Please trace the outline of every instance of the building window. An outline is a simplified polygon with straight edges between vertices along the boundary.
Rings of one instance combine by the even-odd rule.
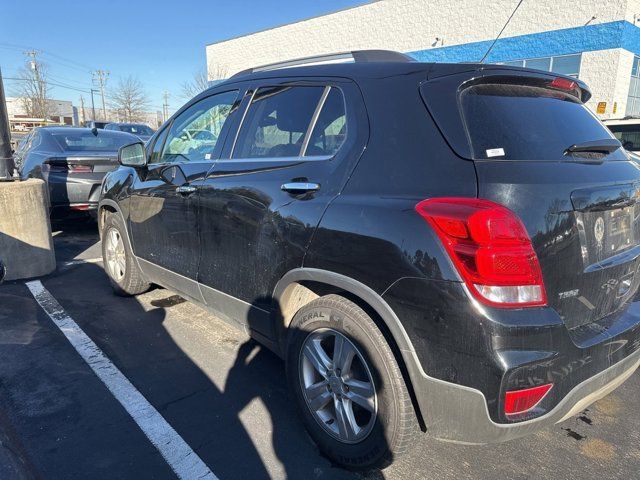
[[[573,55],[567,55],[511,61],[500,63],[505,65],[523,67],[551,72],[578,78],[580,70],[581,60],[581,54],[575,54]]]
[[[630,85],[627,103],[626,112],[626,116],[640,116],[640,57],[635,55],[632,68]]]

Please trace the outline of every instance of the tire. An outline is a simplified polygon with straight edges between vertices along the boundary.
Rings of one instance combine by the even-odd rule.
[[[105,271],[109,277],[113,290],[116,295],[125,296],[137,295],[143,293],[149,289],[150,285],[145,279],[135,260],[124,225],[120,216],[116,214],[111,213],[106,215],[101,233],[103,262]],[[111,243],[111,235],[117,235],[121,242],[119,246],[114,249],[118,252],[115,256],[119,265],[115,266],[113,262],[114,256]]]
[[[288,382],[307,430],[324,455],[335,463],[348,469],[365,470],[385,467],[407,451],[419,429],[416,416],[408,390],[389,344],[373,320],[358,305],[338,295],[328,295],[312,301],[297,312],[291,323],[286,354]],[[346,369],[348,355],[342,355],[342,360],[335,358],[340,343],[342,352],[349,352],[353,359],[347,372],[337,370],[340,365]],[[327,401],[327,394],[331,397],[323,408],[314,412],[311,405],[318,406]],[[326,376],[321,373],[322,365],[328,366]],[[326,356],[317,354],[318,344]],[[353,394],[363,393],[357,402]],[[338,418],[346,418],[348,422],[341,423]],[[355,421],[356,427],[350,422],[349,417]],[[367,374],[372,382],[366,383]],[[344,413],[339,416],[338,407]]]

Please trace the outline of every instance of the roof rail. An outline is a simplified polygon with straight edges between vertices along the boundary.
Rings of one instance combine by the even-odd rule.
[[[243,70],[233,75],[232,78],[256,72],[261,72],[294,67],[325,64],[336,63],[344,63],[353,62],[357,63],[380,62],[412,62],[415,60],[407,55],[396,51],[386,50],[356,50],[352,51],[312,56],[268,64]]]

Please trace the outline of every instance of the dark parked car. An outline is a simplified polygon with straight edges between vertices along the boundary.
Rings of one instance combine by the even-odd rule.
[[[109,123],[103,128],[106,130],[113,130],[120,131],[128,133],[135,135],[144,142],[148,141],[155,131],[148,126],[148,125],[136,123],[115,123]]]
[[[105,174],[117,167],[117,152],[121,146],[138,141],[137,137],[124,133],[68,127],[41,127],[33,130],[21,143],[15,154],[22,178],[40,178],[46,181],[49,187],[52,216],[65,216],[74,211],[83,211],[96,212],[100,190],[100,185]]]
[[[89,121],[85,121],[83,126],[90,129],[94,128],[99,129],[104,129],[105,127],[109,122],[103,121],[97,121],[91,120]]]
[[[577,414],[626,380],[640,364],[640,224],[639,213],[640,171],[612,134],[582,105],[591,95],[582,81],[550,73],[498,65],[413,63],[402,55],[385,52],[353,52],[354,62],[279,68],[259,68],[235,76],[197,96],[177,112],[147,143],[124,147],[120,153],[121,168],[105,176],[99,205],[104,264],[117,294],[139,294],[155,283],[171,289],[238,325],[286,360],[287,380],[304,423],[321,450],[338,464],[353,468],[383,467],[407,449],[420,429],[442,440],[475,444],[504,441],[523,436]],[[184,132],[207,130],[216,141],[199,142]]]
[[[640,162],[640,118],[634,117],[626,117],[620,120],[608,120],[603,123],[610,129],[616,138],[621,142],[623,146],[630,154],[633,159]]]

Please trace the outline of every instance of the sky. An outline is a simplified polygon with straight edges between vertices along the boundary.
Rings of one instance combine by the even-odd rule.
[[[181,84],[193,78],[194,74],[206,66],[205,45],[218,41],[368,2],[364,0],[181,0],[169,2],[145,0],[76,1],[66,0],[33,0],[27,3],[3,0],[0,7],[0,68],[4,77],[12,78],[26,65],[27,57],[24,52],[32,49],[38,51],[38,59],[46,64],[51,81],[71,88],[52,86],[51,98],[71,101],[78,106],[80,94],[89,103],[93,70],[108,70],[107,91],[130,74],[142,82],[149,97],[152,110],[161,110],[164,90],[170,91],[169,110],[174,111],[187,101],[181,94]],[[17,82],[5,78],[6,96],[12,96]],[[96,96],[96,109],[100,99]]]

